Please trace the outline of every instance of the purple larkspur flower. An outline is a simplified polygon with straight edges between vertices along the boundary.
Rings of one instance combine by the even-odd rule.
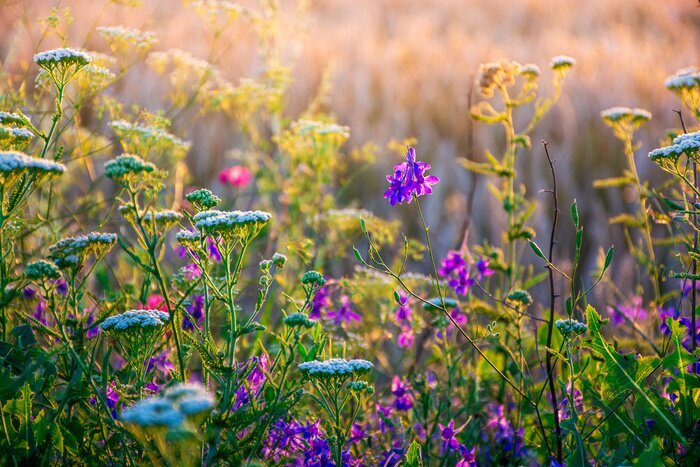
[[[571,417],[571,412],[570,408],[569,397],[571,394],[571,382],[567,383],[566,397],[559,401],[558,408],[559,420],[565,420]],[[577,388],[573,388],[573,400],[575,409],[577,413],[581,413],[584,409],[583,400],[583,395]]]
[[[346,295],[342,295],[340,298],[341,305],[338,309],[330,311],[326,314],[326,319],[331,320],[334,325],[339,326],[344,322],[349,323],[352,321],[361,321],[361,316],[353,311],[350,298]]]
[[[496,272],[488,267],[491,260],[488,258],[480,258],[475,264],[477,271],[477,280],[480,281],[484,278],[492,276]]]
[[[112,418],[117,419],[117,410],[120,398],[119,394],[116,390],[116,385],[112,380],[107,386],[105,394],[105,401],[107,406],[110,410]],[[90,405],[95,405],[97,401],[94,395],[89,400]]]
[[[397,337],[397,346],[404,349],[408,349],[413,347],[415,343],[415,335],[413,330],[409,325],[402,327],[401,331]]]
[[[455,423],[453,418],[447,425],[438,424],[440,431],[440,436],[442,440],[442,449],[444,453],[450,450],[457,450],[460,445],[458,441],[455,436],[465,427],[455,428]]]
[[[175,368],[168,358],[169,350],[165,350],[150,358],[147,364],[147,373],[151,373],[152,371],[156,370],[160,371],[163,376],[169,376],[171,372],[175,370]]]
[[[368,436],[368,432],[365,426],[362,424],[355,422],[351,427],[350,434],[350,438],[348,442],[351,444],[357,444],[359,443]]]
[[[432,186],[440,182],[437,177],[430,175],[425,175],[425,172],[430,169],[430,165],[424,162],[416,160],[416,154],[414,147],[409,147],[405,156],[406,161],[394,166],[394,173],[386,176],[386,178],[389,183],[389,187],[383,197],[389,199],[392,206],[404,203],[410,204],[414,196],[417,197],[432,193]]]
[[[401,324],[405,322],[410,322],[412,318],[412,314],[410,305],[408,303],[410,297],[399,294],[399,298],[401,305],[396,309],[395,316],[397,323]]]
[[[392,379],[391,392],[394,397],[392,405],[397,411],[408,411],[413,407],[415,398],[411,387],[408,381],[395,374]]]
[[[200,268],[196,263],[190,263],[183,267],[185,279],[190,280],[195,280],[201,276],[202,272]]]
[[[193,330],[196,323],[200,325],[204,318],[204,295],[199,294],[194,296],[191,302],[185,308],[187,314],[183,317],[182,324],[183,330]]]
[[[60,278],[55,281],[56,290],[60,295],[65,296],[67,295],[68,291],[68,287],[66,281],[61,278]]]
[[[680,315],[679,310],[674,307],[669,307],[665,308],[659,308],[659,317],[661,322],[660,327],[660,331],[666,336],[670,335],[670,328],[667,323],[667,319],[670,317],[673,321],[679,319]]]
[[[36,294],[36,290],[30,287],[25,287],[23,290],[23,295],[25,299],[33,299]]]
[[[477,467],[475,452],[475,447],[470,448],[470,449],[465,446],[460,444],[458,448],[461,458],[455,465],[455,467]]]
[[[458,251],[454,250],[450,250],[445,257],[441,261],[441,266],[438,270],[438,274],[444,277],[451,275],[453,273],[465,268],[467,266],[466,262],[462,256]]]
[[[441,266],[438,270],[439,275],[447,279],[449,287],[454,290],[456,294],[464,296],[468,293],[470,288],[475,284],[474,279],[470,277],[470,269],[463,257],[458,251],[450,250],[441,262]]]
[[[523,429],[515,430],[505,415],[505,409],[502,404],[492,403],[486,406],[486,412],[488,416],[482,436],[486,441],[490,440],[498,446],[498,453],[509,455],[513,449],[516,457],[522,456],[525,452],[523,438]]]
[[[317,290],[314,296],[311,301],[310,305],[311,309],[308,314],[309,318],[317,320],[321,318],[326,312],[328,307],[331,305],[330,294],[327,284]]]
[[[647,320],[647,313],[642,306],[644,300],[639,296],[634,296],[631,301],[631,305],[620,306],[616,309],[612,307],[608,307],[608,312],[611,317],[613,325],[618,326],[626,322],[625,317],[632,321],[638,322]]]
[[[251,401],[251,398],[257,397],[260,390],[267,377],[270,367],[270,362],[266,353],[263,353],[259,356],[254,356],[246,364],[252,366],[252,370],[247,375],[243,384],[242,383],[234,395],[236,399],[233,408],[234,410]]]

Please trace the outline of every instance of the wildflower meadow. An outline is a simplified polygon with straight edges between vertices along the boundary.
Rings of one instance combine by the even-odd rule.
[[[0,0],[0,203],[0,464],[10,466],[79,465],[263,466],[555,466],[700,465],[700,269],[700,70],[690,57],[680,67],[658,54],[647,93],[623,84],[642,75],[622,66],[615,82],[600,77],[596,92],[606,104],[589,99],[599,132],[585,132],[584,118],[576,120],[583,84],[576,76],[600,49],[585,41],[552,41],[561,51],[533,47],[513,58],[494,52],[469,74],[458,74],[459,53],[434,68],[435,78],[412,71],[411,49],[382,48],[379,55],[406,65],[385,71],[395,85],[349,72],[342,58],[364,54],[375,23],[362,20],[380,6],[400,19],[410,3],[429,19],[457,7],[450,2],[371,2],[336,24],[353,25],[358,47],[337,47],[314,81],[307,78],[312,62],[302,54],[299,35],[334,29],[316,18],[339,6],[332,1],[108,0],[91,2]],[[643,25],[665,43],[675,38],[666,20],[688,27],[684,46],[696,61],[700,7],[678,0],[656,10],[610,1],[639,12]],[[442,85],[455,95],[434,104],[445,112],[467,99],[456,124],[425,110]],[[349,88],[366,86],[393,98],[348,99]],[[530,15],[556,1],[519,2]],[[416,19],[411,38],[417,48],[426,29]],[[449,70],[459,75],[461,90],[444,80]],[[677,5],[694,26],[670,14]],[[385,20],[387,43],[397,24]],[[370,67],[370,61],[351,60],[352,67]]]

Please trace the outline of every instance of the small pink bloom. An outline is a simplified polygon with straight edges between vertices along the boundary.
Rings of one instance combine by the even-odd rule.
[[[251,171],[242,166],[238,165],[223,169],[218,176],[219,181],[224,185],[229,184],[233,186],[242,187],[248,184],[252,177]]]
[[[146,309],[163,311],[167,311],[167,309],[164,298],[158,294],[152,294],[147,298],[146,305]]]

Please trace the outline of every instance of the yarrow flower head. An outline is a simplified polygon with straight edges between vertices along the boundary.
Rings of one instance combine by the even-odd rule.
[[[317,323],[310,319],[306,314],[300,313],[293,313],[284,318],[284,323],[285,325],[293,328],[298,327],[300,328],[303,327],[308,329],[313,327]]]
[[[696,116],[700,116],[700,68],[694,67],[684,69],[680,70],[666,80],[665,83],[666,88],[673,92],[680,97],[681,101],[693,111]]]
[[[439,182],[439,178],[431,175],[425,175],[425,172],[430,169],[430,165],[424,162],[417,161],[414,147],[409,147],[405,156],[406,161],[399,164],[394,167],[394,173],[386,176],[386,178],[390,185],[383,197],[389,199],[392,206],[398,204],[406,203],[410,204],[414,196],[417,197],[433,193],[432,187]]]
[[[48,177],[62,174],[66,168],[64,165],[53,161],[29,156],[23,153],[15,151],[0,151],[0,184],[9,185],[13,183],[25,174],[29,174],[33,175],[35,180],[40,180]]]
[[[134,424],[143,427],[152,427],[159,426],[171,428],[176,428],[183,424],[185,417],[174,405],[171,400],[158,398],[148,398],[137,402],[135,405],[126,409],[121,413],[121,420],[126,423]]]
[[[570,56],[560,55],[552,58],[550,65],[551,70],[567,70],[571,68],[576,64],[576,60]]]
[[[326,283],[326,279],[324,278],[322,274],[316,271],[307,271],[302,277],[301,281],[303,285],[310,285],[313,287],[322,287]]]
[[[13,113],[4,111],[0,111],[0,125],[12,125],[20,127],[26,127],[29,123],[29,119],[21,113]]]
[[[102,26],[97,28],[97,31],[108,44],[113,52],[126,53],[136,51],[140,53],[148,52],[158,41],[155,33],[148,31],[141,31],[137,29],[123,26]]]
[[[114,234],[93,232],[86,235],[75,237],[68,237],[60,240],[49,248],[49,258],[61,269],[71,270],[75,272],[81,268],[87,256],[91,254],[98,258],[107,253],[117,241],[117,236]]]
[[[107,162],[104,166],[105,176],[123,185],[128,184],[134,177],[154,172],[157,168],[154,164],[145,161],[137,156],[129,154],[123,154],[118,156],[113,160]]]
[[[0,126],[0,149],[5,150],[20,149],[26,147],[34,135],[30,130],[23,128]]]
[[[194,226],[206,235],[218,235],[224,238],[237,238],[247,242],[253,239],[265,226],[271,217],[270,213],[262,211],[220,211],[212,210],[198,213],[193,216]]]
[[[34,281],[55,280],[60,279],[60,272],[58,268],[54,263],[44,260],[39,260],[28,264],[25,268],[24,273],[27,278]]]
[[[167,323],[169,317],[168,313],[162,311],[142,309],[143,310],[131,310],[118,315],[107,318],[100,326],[104,331],[117,332],[134,328],[160,327]]]
[[[183,415],[188,416],[194,416],[209,412],[214,406],[214,399],[201,384],[195,383],[178,383],[168,388],[164,393],[164,398],[170,400]]]
[[[318,378],[322,379],[335,378],[342,378],[352,376],[360,376],[366,374],[373,368],[373,364],[367,360],[357,359],[347,360],[339,358],[332,358],[327,360],[321,361],[316,360],[299,364],[298,366],[302,373],[310,378]]]
[[[206,189],[199,189],[185,195],[185,199],[193,205],[197,210],[202,211],[208,210],[213,208],[221,202],[221,198],[213,194],[210,190]]]
[[[644,124],[648,122],[652,117],[651,113],[643,109],[623,107],[612,107],[601,112],[601,117],[607,125],[613,128],[615,135],[623,141],[631,138],[636,130]]]
[[[571,319],[567,319],[565,320],[558,320],[555,322],[555,326],[563,336],[578,335],[584,334],[588,330],[587,325],[578,321]]]
[[[57,86],[62,87],[72,79],[79,70],[89,64],[91,60],[91,56],[84,52],[69,48],[61,48],[47,51],[35,54],[33,58],[34,62],[48,74]]]

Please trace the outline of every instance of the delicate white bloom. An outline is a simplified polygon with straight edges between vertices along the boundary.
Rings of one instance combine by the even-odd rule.
[[[270,213],[262,211],[216,211],[212,210],[199,213],[193,216],[194,226],[205,234],[216,234],[237,233],[241,227],[261,227],[268,222],[271,217]]]
[[[304,135],[311,133],[314,133],[320,135],[326,135],[330,134],[337,135],[343,138],[348,138],[350,135],[350,131],[349,127],[340,125],[333,123],[302,119],[292,123],[291,127],[297,130],[299,134]]]
[[[651,113],[643,109],[623,107],[612,107],[601,112],[601,117],[608,122],[613,123],[623,120],[646,121],[650,120],[652,116]]]
[[[337,358],[332,358],[327,360],[321,361],[316,360],[299,364],[298,366],[301,371],[309,376],[322,377],[320,378],[339,376],[348,376],[354,374],[362,375],[373,369],[373,364],[369,361],[358,359],[348,360]]]
[[[103,26],[97,28],[98,33],[103,37],[113,50],[120,50],[126,52],[130,49],[135,49],[139,51],[145,51],[151,49],[158,41],[155,33],[150,31],[143,31],[133,28],[122,26]]]
[[[700,87],[700,69],[693,67],[680,70],[665,80],[665,87],[670,90],[675,91]]]
[[[562,69],[562,70],[570,68],[574,66],[576,62],[574,58],[567,56],[563,55],[559,55],[552,58],[550,64],[550,68],[554,70],[558,70]]]
[[[179,426],[183,423],[185,418],[182,412],[177,409],[170,400],[162,398],[147,398],[139,401],[131,407],[123,411],[121,415],[122,421],[135,424],[146,427],[151,426],[164,426],[174,428]]]
[[[526,64],[521,68],[520,73],[521,75],[526,77],[527,78],[532,79],[536,78],[540,76],[540,70],[538,66],[534,64]]]
[[[58,267],[62,269],[80,266],[88,253],[93,253],[99,256],[107,252],[117,241],[117,234],[92,232],[86,235],[75,237],[68,237],[60,240],[49,248],[49,258],[55,262]]]
[[[685,138],[679,137],[673,140],[676,144],[652,150],[649,154],[649,158],[655,161],[659,161],[665,159],[677,160],[682,154],[690,155],[694,153],[698,153],[700,150],[700,138],[689,137]],[[690,135],[682,135],[685,136],[692,136]]]
[[[555,323],[555,327],[565,336],[572,334],[582,334],[586,332],[588,328],[586,324],[577,321],[572,319],[568,319],[564,320],[557,320]]]
[[[8,139],[12,140],[12,142],[26,142],[30,140],[34,135],[31,131],[25,128],[8,127],[4,126],[0,126],[0,141]]]
[[[189,150],[191,143],[183,140],[158,127],[131,123],[125,120],[117,120],[109,123],[110,126],[120,138],[138,137],[144,143],[150,145],[163,145],[169,147],[174,147],[183,150]]]
[[[146,212],[143,216],[143,220],[147,222],[155,221],[156,224],[161,225],[165,225],[177,223],[182,217],[182,213],[172,210],[162,210],[158,211],[150,211]]]
[[[26,124],[25,117],[17,113],[11,113],[3,111],[0,111],[0,124],[7,125],[12,125],[23,126]]]
[[[195,415],[212,409],[215,403],[214,398],[208,393],[203,385],[196,383],[179,383],[165,390],[164,397],[176,403],[180,411],[185,415]]]
[[[111,330],[118,331],[134,328],[159,327],[167,323],[169,317],[168,313],[158,310],[131,310],[108,318],[99,325],[105,331]]]
[[[696,141],[700,141],[700,131],[697,131],[692,133],[682,134],[673,139],[673,143],[676,144],[681,144],[682,142],[691,140]]]
[[[145,161],[139,157],[131,154],[123,154],[116,157],[116,158],[105,163],[104,168],[104,172],[106,177],[117,180],[121,180],[129,175],[141,173],[149,173],[157,170],[154,164]]]
[[[50,70],[59,64],[85,66],[91,61],[91,57],[87,53],[69,48],[60,48],[35,54],[33,59],[36,64],[42,67]]]
[[[180,243],[184,245],[189,245],[200,242],[202,237],[200,232],[196,231],[184,230],[180,230],[176,235],[176,240]]]
[[[0,172],[21,172],[25,171],[51,173],[52,174],[59,174],[65,171],[65,165],[49,160],[32,157],[20,152],[12,151],[4,151],[0,153]]]
[[[178,383],[166,389],[164,396],[174,401],[176,401],[185,398],[195,397],[207,394],[206,390],[203,385],[196,383]]]

